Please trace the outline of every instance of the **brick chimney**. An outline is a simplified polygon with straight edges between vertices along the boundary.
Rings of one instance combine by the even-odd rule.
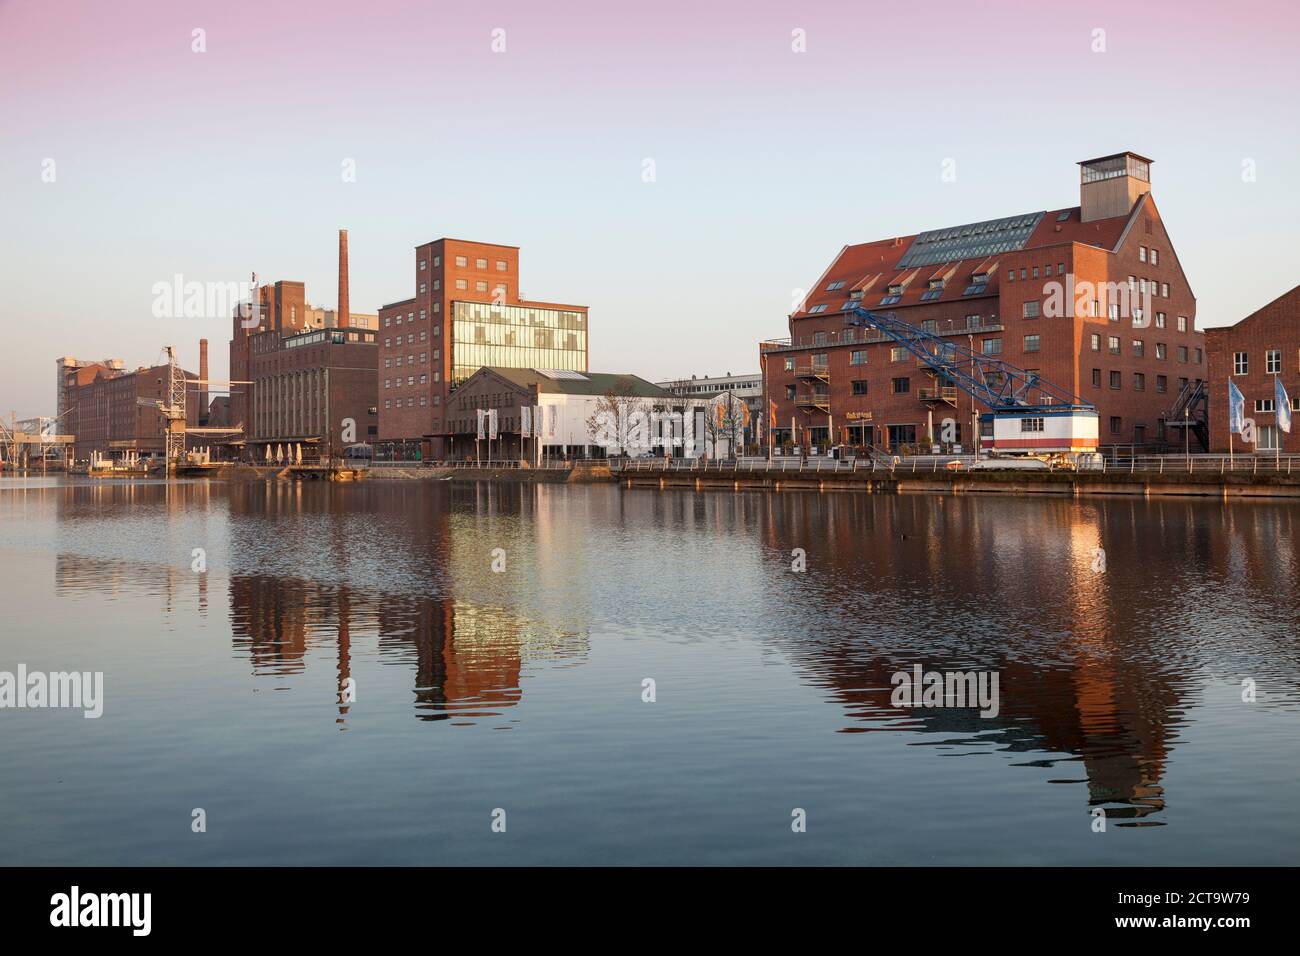
[[[206,425],[208,416],[208,342],[207,338],[200,338],[199,343],[199,375],[200,383],[198,387],[198,399],[199,403],[198,420],[200,425]]]
[[[336,323],[339,328],[350,327],[349,284],[348,257],[348,231],[342,228],[339,232],[338,296]]]

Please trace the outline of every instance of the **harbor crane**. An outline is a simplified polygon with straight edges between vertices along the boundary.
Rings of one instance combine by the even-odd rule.
[[[878,313],[855,304],[845,310],[845,325],[875,330],[909,352],[941,382],[961,390],[988,409],[980,420],[993,423],[993,452],[1011,454],[1071,454],[1098,450],[1098,417],[1095,405],[1042,378],[1037,372],[1024,369],[898,319],[891,313]]]
[[[232,428],[188,427],[186,405],[187,379],[177,360],[175,347],[166,345],[161,353],[166,356],[168,369],[167,398],[163,400],[137,399],[137,405],[155,408],[164,419],[165,441],[165,459],[168,472],[172,472],[185,456],[186,434],[225,435],[242,433],[242,424]],[[224,384],[204,379],[194,384]],[[242,384],[251,384],[246,382],[226,382],[225,385]]]

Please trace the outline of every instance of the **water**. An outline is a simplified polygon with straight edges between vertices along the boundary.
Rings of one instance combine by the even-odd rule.
[[[628,490],[613,486],[528,486],[370,481],[362,484],[97,482],[0,480],[0,671],[104,671],[104,717],[88,721],[76,710],[0,709],[0,864],[1295,864],[1299,858],[1297,508],[1289,503]],[[905,710],[890,705],[891,675],[913,666],[998,672],[1001,712],[987,720],[968,709]],[[354,680],[355,702],[338,702],[343,679]],[[207,832],[190,831],[194,809],[206,811]],[[806,812],[806,833],[791,832],[794,808]],[[506,811],[506,833],[491,832],[495,809]],[[807,572],[791,571],[795,548],[806,552]],[[192,571],[196,548],[205,549],[206,573]],[[644,679],[654,679],[656,701],[642,702]],[[1243,680],[1254,680],[1256,701],[1242,702]]]

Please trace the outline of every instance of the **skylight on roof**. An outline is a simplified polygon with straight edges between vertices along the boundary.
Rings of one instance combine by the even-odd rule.
[[[548,378],[555,380],[566,380],[589,381],[588,377],[577,371],[561,369],[534,369],[540,374]]]
[[[924,232],[918,235],[897,265],[901,269],[981,257],[1022,249],[1045,213],[1037,213]]]

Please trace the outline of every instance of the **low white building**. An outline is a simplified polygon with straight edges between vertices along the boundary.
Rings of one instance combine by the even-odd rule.
[[[712,403],[707,399],[684,398],[635,375],[546,369],[483,367],[459,385],[446,401],[447,443],[453,459],[544,461],[565,458],[603,458],[611,455],[697,457],[706,453],[706,417]]]

